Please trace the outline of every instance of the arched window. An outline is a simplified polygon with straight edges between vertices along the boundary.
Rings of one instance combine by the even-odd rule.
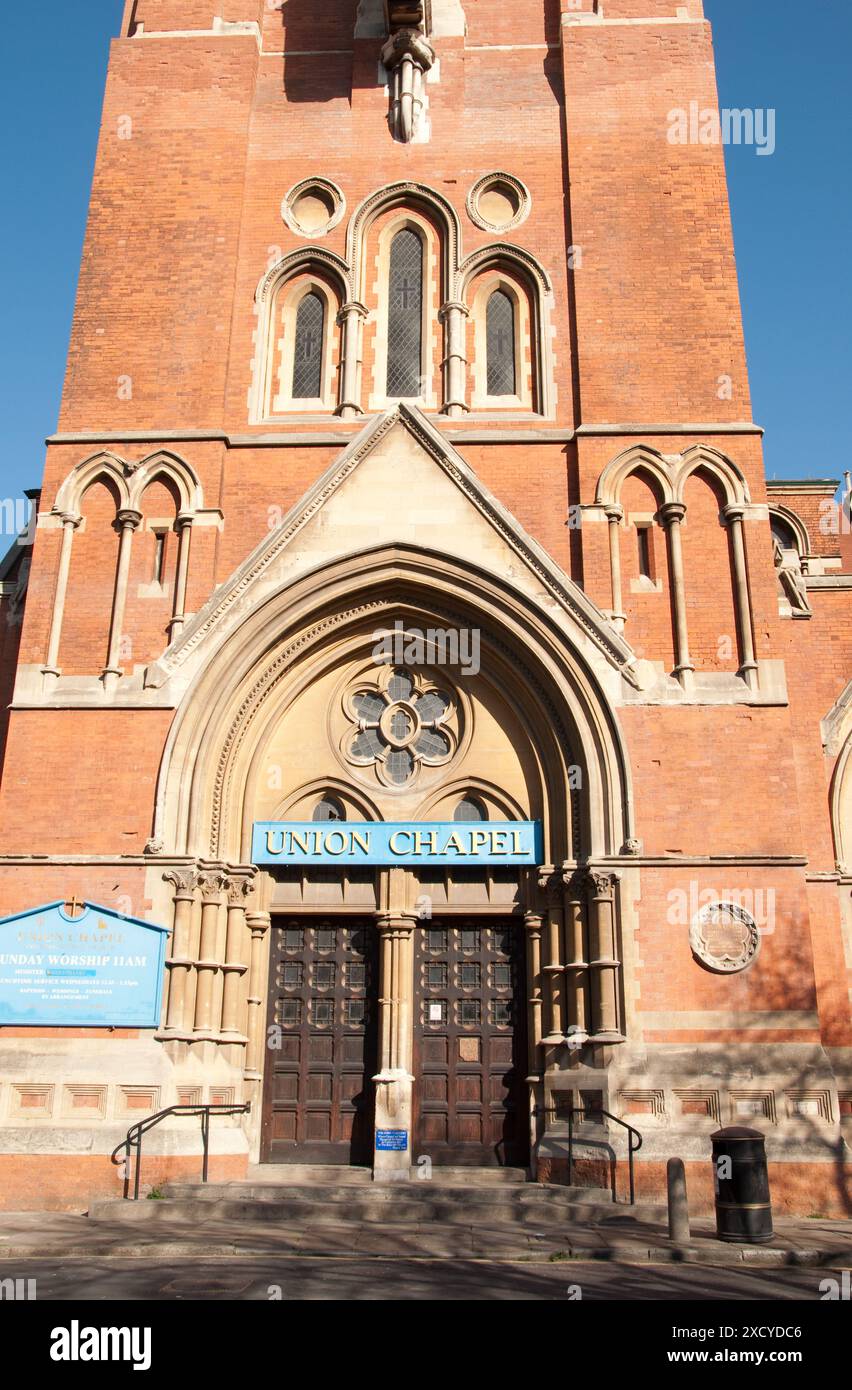
[[[423,280],[423,244],[418,234],[409,228],[404,228],[395,235],[391,244],[388,307],[387,376],[387,397],[392,398],[416,398],[422,396]]]
[[[454,821],[459,822],[476,822],[488,820],[487,811],[482,803],[476,798],[468,796],[461,800],[455,808]]]
[[[505,291],[498,289],[493,292],[488,300],[486,318],[487,364],[487,394],[492,397],[516,395],[516,370],[515,317],[513,301]]]
[[[313,822],[330,822],[346,820],[346,813],[342,804],[337,798],[327,794],[315,806],[312,817]]]
[[[293,400],[318,400],[322,393],[322,366],[325,314],[325,308],[322,296],[311,290],[300,302],[296,319],[292,390]]]

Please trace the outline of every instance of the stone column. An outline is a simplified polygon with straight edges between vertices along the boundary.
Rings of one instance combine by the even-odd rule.
[[[468,410],[466,399],[466,374],[467,362],[465,337],[466,333],[465,326],[469,311],[466,305],[459,301],[449,301],[440,308],[439,317],[444,324],[445,334],[443,401],[442,412],[452,417],[464,415]]]
[[[740,673],[751,690],[758,689],[758,666],[755,657],[752,618],[743,529],[744,506],[740,504],[729,504],[723,508],[723,515],[730,530],[733,558],[735,599],[742,658]]]
[[[62,536],[46,661],[43,670],[46,685],[55,681],[61,675],[58,665],[60,643],[74,534],[82,521],[82,516],[72,513],[63,513],[61,517],[62,523]]]
[[[173,868],[163,875],[164,880],[174,885],[174,913],[170,957],[166,964],[169,974],[169,987],[165,1034],[180,1039],[188,1037],[189,1021],[186,1016],[188,979],[194,964],[191,951],[192,916],[198,882],[198,876],[194,868]]]
[[[619,505],[613,504],[605,507],[608,524],[611,575],[612,609],[611,620],[618,631],[623,631],[626,617],[623,611],[623,599],[620,550],[620,528],[623,517],[623,508]]]
[[[178,549],[172,617],[169,624],[169,641],[173,641],[181,632],[186,620],[186,599],[192,523],[193,516],[182,513],[177,516],[176,525],[178,536]]]
[[[244,959],[246,952],[246,897],[254,890],[253,873],[230,874],[226,884],[227,910],[227,924],[225,958],[222,968],[224,975],[221,1028],[223,1040],[244,1044],[248,1041],[244,1032],[241,1006],[242,996],[242,978],[249,969],[249,962]]]
[[[117,526],[119,530],[119,545],[106,666],[101,676],[106,687],[111,689],[124,673],[119,665],[121,640],[124,620],[133,535],[142,521],[142,513],[129,509],[121,509],[117,515]]]
[[[590,1014],[589,986],[588,942],[585,887],[582,874],[577,871],[564,875],[565,891],[565,919],[566,961],[565,965],[567,1026],[566,1033],[577,1041],[587,1041],[591,1027]]]
[[[380,934],[379,1025],[379,1048],[380,1070],[373,1079],[376,1086],[375,1129],[404,1130],[408,1135],[407,1150],[376,1150],[374,1158],[374,1180],[378,1182],[408,1181],[413,1158],[411,1148],[413,1078],[412,1073],[413,1031],[412,1023],[414,934],[416,919],[414,915],[389,913],[378,918],[377,927]]]
[[[339,401],[336,413],[345,419],[352,418],[363,413],[361,402],[361,356],[362,324],[368,313],[365,306],[355,301],[350,301],[343,305],[338,315],[338,322],[341,326],[341,364],[339,386]]]
[[[269,912],[252,909],[247,914],[247,924],[251,935],[249,981],[247,1004],[247,1015],[245,1029],[248,1040],[246,1056],[246,1078],[254,1080],[261,1080],[263,1072],[265,1031],[263,1011],[264,995],[263,965],[264,959],[264,939],[271,926],[271,916]]]
[[[214,1029],[213,1010],[213,1000],[215,980],[220,964],[216,957],[220,909],[222,902],[222,894],[227,882],[227,877],[222,865],[204,868],[199,877],[202,901],[201,929],[199,947],[199,958],[196,962],[197,983],[194,1024],[194,1033],[197,1037],[210,1038],[218,1035],[218,1029]]]
[[[546,894],[547,904],[546,931],[546,963],[543,968],[547,983],[548,1014],[547,1021],[548,1032],[543,1039],[544,1046],[553,1046],[563,1043],[565,1039],[564,996],[564,976],[562,894],[561,878],[551,869],[545,869],[539,880],[539,887]]]
[[[661,516],[666,528],[672,587],[672,599],[675,629],[676,649],[675,655],[676,663],[674,673],[684,690],[692,690],[694,682],[694,666],[690,657],[689,650],[682,548],[681,525],[686,512],[685,504],[678,502],[668,502],[661,507]]]
[[[542,1011],[543,1007],[541,973],[541,953],[542,931],[544,919],[541,912],[530,910],[525,913],[527,1008],[527,1021],[530,1082],[540,1080],[541,1058],[539,1047],[542,1040]]]
[[[608,873],[590,870],[586,879],[589,902],[589,940],[590,952],[589,969],[591,981],[593,1040],[599,1043],[624,1041],[618,1022],[619,1007],[618,1002],[620,962],[616,955],[615,895],[616,877]]]

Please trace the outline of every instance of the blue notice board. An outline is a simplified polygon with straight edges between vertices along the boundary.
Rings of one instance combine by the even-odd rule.
[[[81,916],[69,916],[62,901],[0,919],[0,1025],[30,1025],[155,1028],[159,1026],[167,929],[85,902]]]
[[[404,1130],[388,1130],[378,1129],[376,1133],[376,1150],[391,1151],[406,1151],[408,1147],[408,1132]]]

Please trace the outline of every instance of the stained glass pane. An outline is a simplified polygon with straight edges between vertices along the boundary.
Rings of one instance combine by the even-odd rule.
[[[422,757],[428,759],[436,759],[446,756],[450,750],[450,743],[446,736],[438,730],[422,731],[415,745],[416,752]]]
[[[373,759],[380,755],[384,748],[383,742],[375,729],[368,729],[355,735],[351,747],[351,753],[355,758],[364,760]]]
[[[384,702],[380,695],[367,692],[363,692],[356,695],[353,700],[353,706],[359,718],[369,723],[378,721],[385,707]]]
[[[322,822],[345,821],[346,817],[342,804],[332,797],[322,798],[315,808],[312,817],[313,822]]]
[[[417,711],[422,723],[426,724],[438,721],[445,717],[449,709],[449,702],[448,698],[436,691],[429,691],[419,697],[416,703]]]
[[[325,310],[322,298],[317,293],[309,293],[302,300],[297,311],[292,395],[294,399],[318,399],[321,395],[323,337]]]
[[[406,741],[413,731],[412,721],[406,712],[402,710],[395,710],[392,714],[390,719],[391,731],[394,739],[400,742]]]
[[[387,365],[387,396],[395,398],[414,398],[422,395],[422,317],[423,247],[419,236],[407,227],[396,234],[391,245],[388,324]]]
[[[406,750],[394,750],[389,753],[386,762],[387,773],[390,781],[397,785],[403,785],[410,777],[413,770],[413,760],[411,754]]]
[[[413,690],[413,683],[410,677],[403,671],[395,670],[388,684],[388,695],[393,702],[410,700]]]
[[[511,298],[504,291],[496,290],[488,300],[486,320],[487,342],[487,391],[489,396],[515,395],[516,389],[514,308]]]
[[[459,822],[478,822],[488,819],[482,804],[473,798],[464,798],[457,806],[454,813],[454,821]]]

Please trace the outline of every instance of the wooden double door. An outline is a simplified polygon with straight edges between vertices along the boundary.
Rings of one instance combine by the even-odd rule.
[[[523,950],[523,928],[516,918],[473,917],[434,920],[415,927],[413,997],[413,1130],[410,1147],[412,1164],[426,1154],[437,1164],[484,1166],[524,1166],[528,1160],[528,1135]],[[375,1084],[378,1062],[379,995],[384,992],[379,977],[379,933],[373,918],[307,917],[273,920],[261,1150],[261,1162],[370,1165],[373,1158]]]
[[[530,1154],[526,1075],[527,1069],[524,988],[523,928],[517,919],[476,917],[433,920],[418,930],[415,949],[415,1159],[425,1154],[436,1164],[482,1166],[526,1166]]]
[[[272,928],[267,1038],[261,1153],[262,1162],[371,1165],[373,1149],[374,1076],[377,1070],[378,1000],[378,936],[373,919],[307,917],[289,920],[275,919]]]

